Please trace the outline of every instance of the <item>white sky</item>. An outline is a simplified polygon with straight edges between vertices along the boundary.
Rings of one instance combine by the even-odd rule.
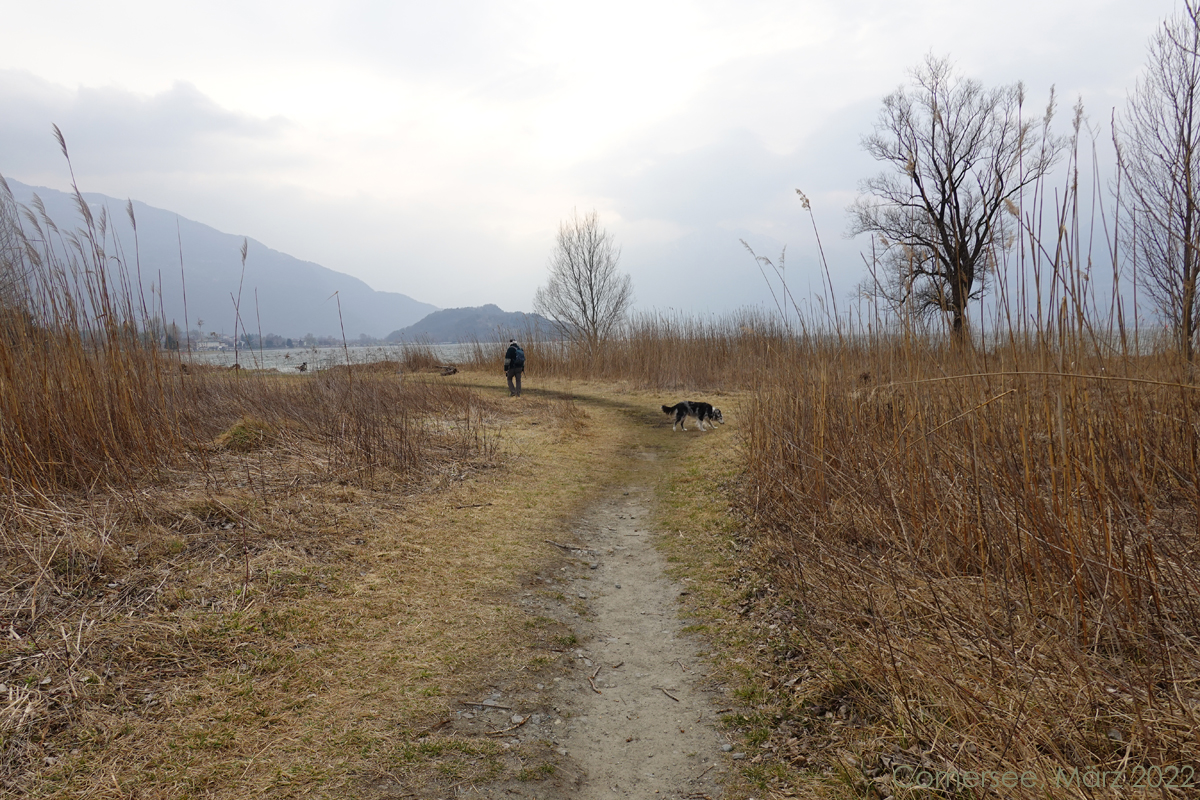
[[[1113,107],[1122,104],[1144,61],[1147,37],[1177,5],[1169,0],[1017,0],[1002,4],[975,0],[833,0],[574,3],[544,0],[381,2],[135,1],[18,3],[4,2],[6,41],[0,52],[0,173],[27,183],[66,189],[69,177],[49,130],[57,122],[67,139],[81,189],[144,201],[415,298],[446,308],[495,302],[507,310],[526,310],[542,281],[559,220],[594,207],[619,243],[641,307],[720,312],[770,297],[740,238],[772,258],[787,244],[789,280],[798,293],[819,285],[815,240],[793,190],[809,194],[839,292],[847,292],[863,274],[856,243],[845,239],[846,209],[862,180],[879,170],[858,148],[886,96],[927,53],[951,56],[964,74],[990,85],[1024,80],[1032,108],[1040,115],[1051,85],[1058,86],[1060,130],[1068,130],[1071,106],[1080,96],[1103,145]]]

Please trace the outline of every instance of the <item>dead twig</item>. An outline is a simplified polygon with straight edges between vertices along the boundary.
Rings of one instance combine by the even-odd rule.
[[[687,667],[683,665],[681,661],[677,658],[673,663],[679,665],[682,671],[687,672],[689,671]]]
[[[494,504],[490,502],[485,503],[480,503],[464,505],[457,505],[453,507],[456,509],[477,508],[489,506]]]
[[[493,709],[506,710],[514,710],[510,707],[488,702],[459,701],[460,704],[471,706]]]
[[[609,668],[614,670],[624,666],[625,662],[623,661]]]
[[[656,686],[657,687],[651,687],[661,691],[669,698],[676,702],[680,702],[677,698],[670,694],[665,688]]]
[[[489,731],[486,735],[498,735],[506,733],[522,726],[529,720],[529,716],[524,716],[521,721],[507,728],[495,731]]]
[[[595,671],[592,675],[587,678],[594,692],[598,694],[603,694],[596,686],[594,680],[598,674],[601,668],[598,666]]]
[[[549,540],[542,540],[546,543],[569,552],[584,552],[594,554],[598,551],[582,547],[565,545]]]

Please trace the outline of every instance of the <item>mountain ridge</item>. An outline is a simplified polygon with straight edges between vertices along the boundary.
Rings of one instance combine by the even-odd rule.
[[[187,327],[232,334],[235,326],[234,299],[241,289],[239,329],[299,338],[307,335],[381,338],[388,332],[416,322],[439,308],[397,292],[377,291],[360,279],[273,249],[253,238],[224,232],[172,212],[132,200],[137,234],[124,211],[126,202],[98,193],[81,193],[93,213],[106,210],[110,235],[120,243],[132,273],[135,257],[141,269],[144,296],[156,306],[150,313],[185,327],[185,289]],[[83,224],[72,194],[53,189],[28,185],[5,177],[16,201],[28,207],[36,193],[50,218],[65,232]],[[244,279],[240,251],[243,239],[248,245]]]
[[[412,325],[392,331],[385,337],[388,341],[401,342],[419,341],[433,343],[446,343],[484,341],[512,338],[527,338],[529,334],[547,337],[554,336],[552,322],[541,315],[522,312],[505,312],[493,303],[484,306],[441,309],[431,313]]]

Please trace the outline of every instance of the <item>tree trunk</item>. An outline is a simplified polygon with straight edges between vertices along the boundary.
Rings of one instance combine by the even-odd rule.
[[[961,309],[956,307],[952,313],[952,336],[956,345],[961,346],[965,344],[967,328],[964,315]]]
[[[952,324],[952,335],[956,346],[962,346],[966,344],[968,329],[966,318],[967,305],[970,295],[970,281],[961,265],[958,265],[955,270],[955,278],[952,282],[951,302]]]
[[[1191,242],[1186,242],[1184,248],[1184,277],[1182,289],[1182,304],[1180,320],[1180,341],[1181,353],[1188,364],[1192,363],[1194,359],[1194,342],[1197,323],[1196,314],[1197,271],[1196,254]]]

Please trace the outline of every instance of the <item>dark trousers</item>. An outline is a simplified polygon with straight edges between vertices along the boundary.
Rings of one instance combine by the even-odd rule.
[[[521,396],[521,384],[523,369],[509,369],[506,373],[508,387],[512,396]],[[514,386],[514,377],[515,379],[515,389]]]

